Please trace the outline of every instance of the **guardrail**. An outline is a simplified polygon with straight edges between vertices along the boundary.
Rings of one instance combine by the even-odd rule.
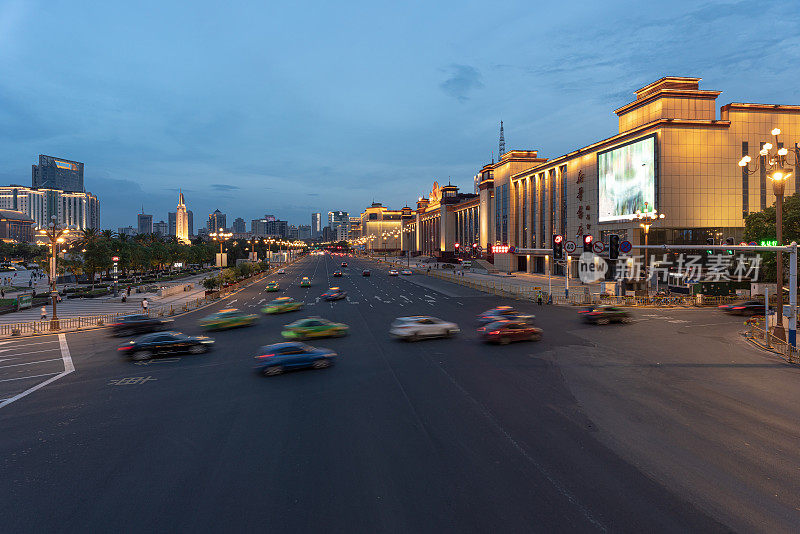
[[[797,348],[791,345],[784,340],[774,336],[772,333],[767,333],[764,324],[764,317],[754,317],[747,320],[745,324],[747,328],[743,334],[749,340],[763,349],[769,350],[778,355],[788,363],[800,363],[800,358]]]
[[[9,336],[20,336],[51,333],[61,333],[101,327],[115,321],[120,317],[142,312],[133,311],[80,317],[69,317],[17,323],[0,324],[0,337]],[[245,280],[233,284],[200,298],[194,299],[175,305],[168,305],[149,309],[146,315],[160,317],[167,317],[180,314],[200,308],[218,301],[237,291],[260,281],[275,272],[276,268],[255,275]]]

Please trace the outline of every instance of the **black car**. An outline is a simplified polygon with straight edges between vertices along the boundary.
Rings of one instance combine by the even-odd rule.
[[[764,315],[765,308],[765,304],[763,301],[751,300],[752,301],[747,301],[722,305],[718,307],[721,311],[736,315]]]
[[[347,297],[347,292],[342,289],[337,287],[333,287],[326,292],[321,295],[324,300],[329,301],[338,300],[343,299]]]
[[[341,267],[346,268],[348,266],[347,262],[342,262],[341,265]]]
[[[126,336],[165,330],[169,329],[173,321],[170,319],[162,319],[141,314],[119,317],[117,321],[109,324],[112,334],[118,336]]]
[[[366,269],[362,271],[362,276],[369,277],[371,274],[370,270]]]
[[[627,323],[631,321],[631,315],[628,310],[617,306],[609,305],[597,305],[588,307],[578,312],[585,322],[593,324],[607,324],[614,322]]]
[[[157,333],[147,334],[120,346],[117,350],[137,361],[150,359],[156,356],[169,355],[180,353],[200,354],[208,351],[214,343],[214,339],[206,336],[191,336],[175,331],[166,331]]]
[[[343,276],[342,272],[337,270],[332,273],[333,277],[341,277]]]

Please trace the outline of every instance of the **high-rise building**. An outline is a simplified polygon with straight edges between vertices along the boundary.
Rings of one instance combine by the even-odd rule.
[[[299,225],[298,228],[298,239],[310,239],[312,236],[312,227],[309,225]]]
[[[142,214],[137,215],[137,229],[139,234],[148,234],[153,233],[153,216],[149,214]]]
[[[255,219],[251,221],[251,233],[255,236],[263,236],[267,235],[266,232],[266,219]]]
[[[117,232],[119,236],[126,236],[131,237],[135,235],[136,235],[136,230],[135,228],[131,226],[126,226],[128,227],[120,227]]]
[[[312,213],[311,218],[311,232],[313,238],[319,237],[322,230],[321,217],[321,213]]]
[[[188,230],[188,235],[193,237],[194,233],[193,218],[193,213],[191,210],[187,210]]]
[[[176,224],[177,212],[168,212],[168,231],[169,235],[176,235]]]
[[[288,238],[288,221],[275,220],[273,221],[267,221],[266,226],[267,231],[267,235],[270,235],[284,238]]]
[[[59,225],[76,227],[81,230],[89,228],[100,229],[100,207],[98,198],[90,193],[84,192],[66,192],[61,190],[47,189],[34,189],[21,186],[13,185],[0,187],[0,209],[6,209],[20,211],[32,218],[35,222],[35,226],[43,227],[52,222],[52,216],[56,216],[56,221]]]
[[[162,236],[168,236],[168,223],[162,220],[153,224],[153,233]]]
[[[238,234],[244,234],[246,231],[246,225],[245,220],[239,217],[233,221],[232,229],[233,233]]]
[[[188,214],[186,209],[184,197],[181,191],[179,189],[179,201],[176,208],[176,216],[174,233],[168,235],[175,235],[178,240],[183,243],[189,243],[189,231]]]
[[[226,219],[226,214],[223,213],[218,209],[209,215],[207,226],[210,232],[214,232],[220,229],[224,230],[227,228]]]
[[[328,225],[331,229],[332,238],[337,241],[347,240],[350,227],[349,213],[342,211],[332,211],[328,213]]]
[[[264,216],[264,219],[269,222],[278,220],[277,219],[276,216],[268,214]]]
[[[287,228],[287,238],[296,240],[299,239],[299,228],[295,225],[289,225]]]
[[[84,180],[83,176],[84,164],[80,162],[57,158],[39,154],[39,165],[32,165],[32,188],[38,188],[55,189],[67,192],[84,192]]]

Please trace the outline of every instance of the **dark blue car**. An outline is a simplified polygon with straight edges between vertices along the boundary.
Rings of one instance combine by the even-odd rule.
[[[318,348],[299,342],[284,342],[261,347],[259,354],[255,356],[257,362],[256,369],[265,376],[276,376],[287,370],[305,368],[323,369],[332,365],[337,354],[333,351],[323,348]]]

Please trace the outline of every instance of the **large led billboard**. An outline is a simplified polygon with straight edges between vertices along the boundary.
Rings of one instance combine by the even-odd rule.
[[[645,203],[650,210],[655,208],[657,178],[656,157],[656,136],[652,135],[610,150],[598,153],[599,207],[599,222],[629,219],[639,210],[645,211]]]

